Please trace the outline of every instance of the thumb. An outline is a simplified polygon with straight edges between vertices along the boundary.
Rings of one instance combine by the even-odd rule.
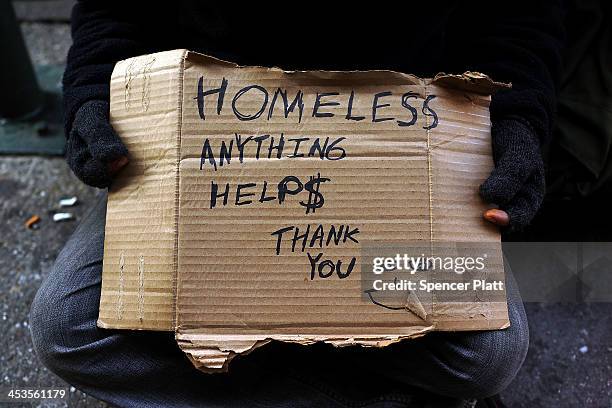
[[[128,156],[128,152],[119,137],[110,124],[108,112],[109,107],[108,102],[102,101],[89,101],[82,106],[77,113],[74,126],[79,135],[87,145],[89,152],[93,158],[105,163],[109,163]]]
[[[115,175],[117,173],[124,167],[128,164],[129,160],[127,156],[123,156],[108,163],[108,170],[111,175]]]

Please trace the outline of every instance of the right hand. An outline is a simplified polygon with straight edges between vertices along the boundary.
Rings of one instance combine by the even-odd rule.
[[[66,145],[66,158],[69,166],[77,177],[86,184],[100,188],[106,188],[110,185],[114,175],[129,162],[128,152],[109,122],[109,103],[105,101],[93,100],[83,104],[76,113]]]
[[[535,216],[543,200],[545,192],[544,166],[538,137],[529,125],[521,121],[507,119],[493,122],[491,130],[493,141],[493,156],[495,163],[495,168],[491,174],[480,187],[480,193],[483,199],[490,203],[497,204],[500,209],[491,209],[484,213],[485,219],[497,225],[514,230],[520,230],[529,224]]]

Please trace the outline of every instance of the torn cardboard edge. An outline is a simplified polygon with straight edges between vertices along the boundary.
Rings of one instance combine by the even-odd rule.
[[[274,341],[278,341],[298,344],[306,346],[321,342],[339,347],[359,345],[365,347],[384,347],[402,340],[420,337],[433,330],[433,326],[416,327],[410,327],[410,332],[403,335],[370,335],[340,336],[336,338],[325,335],[276,335],[272,338],[266,335],[255,336],[249,335],[228,335],[221,338],[217,335],[205,335],[198,333],[192,334],[188,331],[177,333],[175,337],[180,348],[184,351],[191,362],[202,371],[211,373],[228,371],[230,362],[238,355],[246,355],[258,348]]]
[[[134,123],[126,123],[135,120],[138,115],[142,116],[140,124],[149,126],[153,120],[158,125],[163,122],[164,130],[160,131],[160,136],[174,135],[174,152],[166,166],[173,180],[174,189],[172,209],[173,222],[167,225],[173,232],[171,260],[167,266],[172,267],[170,285],[165,288],[173,294],[157,304],[170,319],[157,321],[152,325],[143,324],[147,319],[144,309],[151,307],[142,304],[144,286],[142,279],[144,266],[137,262],[129,267],[139,270],[138,285],[136,292],[126,289],[133,277],[123,270],[123,264],[127,265],[122,251],[119,261],[120,274],[118,287],[113,288],[103,283],[103,296],[101,300],[101,313],[98,323],[98,327],[174,331],[177,341],[195,365],[205,371],[227,371],[229,361],[239,354],[245,354],[273,340],[277,340],[305,344],[321,341],[338,346],[353,344],[368,346],[383,346],[404,339],[423,335],[427,332],[438,329],[434,323],[423,326],[402,327],[400,334],[359,334],[336,337],[332,335],[258,334],[205,334],[182,326],[178,321],[179,309],[176,304],[178,295],[177,281],[179,262],[179,229],[181,144],[184,118],[183,99],[185,61],[190,61],[197,64],[212,64],[238,70],[259,68],[263,70],[277,72],[289,76],[304,73],[323,79],[332,78],[336,75],[370,75],[374,73],[388,74],[390,81],[408,80],[423,87],[433,84],[448,88],[484,95],[511,86],[491,80],[484,74],[469,72],[459,75],[439,74],[432,78],[422,79],[412,75],[387,70],[369,71],[284,71],[280,68],[244,67],[222,60],[185,50],[175,50],[121,61],[116,65],[111,82],[111,118],[117,117],[120,110],[125,108],[124,116],[112,125],[120,128],[119,135],[135,132]],[[122,175],[109,196],[109,217],[113,221],[116,208],[110,204],[132,200],[140,187],[134,187],[134,174]],[[173,90],[177,93],[176,99],[166,96],[167,106],[163,106],[159,112],[155,111],[155,92],[172,94]],[[144,259],[142,252],[150,253],[145,236],[136,251],[138,259]],[[142,96],[138,110],[131,107],[136,99],[130,93],[141,87]],[[139,298],[137,318],[125,318],[133,307],[133,298]],[[491,320],[491,328],[504,328],[510,324],[507,319],[502,322]],[[112,246],[117,235],[107,234],[106,248]],[[114,194],[123,188],[133,191],[120,198]],[[421,307],[413,313],[421,319],[427,315]],[[116,310],[116,316],[112,319],[102,313]],[[107,231],[116,232],[114,224],[107,224]],[[105,271],[110,268],[105,252]],[[159,81],[155,82],[155,75],[160,75]],[[140,135],[141,142],[149,142]],[[134,257],[126,254],[125,259]],[[118,100],[121,94],[125,100]],[[145,168],[143,174],[151,169]]]
[[[403,329],[404,334],[376,334],[366,335],[362,334],[322,335],[310,334],[288,335],[284,334],[266,335],[225,335],[213,334],[209,335],[200,333],[196,330],[181,330],[177,328],[175,338],[180,347],[194,365],[200,370],[208,373],[227,372],[231,362],[237,355],[246,355],[272,341],[278,341],[298,344],[306,346],[321,342],[337,347],[353,346],[358,345],[364,347],[384,347],[405,340],[418,338],[437,330],[436,325],[430,322],[424,322],[429,324],[421,326],[413,326]],[[510,327],[510,321],[506,319],[501,321],[489,321],[491,330],[504,329]],[[453,331],[451,327],[443,331]],[[476,330],[488,330],[481,327]]]

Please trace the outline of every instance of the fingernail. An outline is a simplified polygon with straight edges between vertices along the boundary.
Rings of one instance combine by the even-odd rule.
[[[111,174],[116,172],[126,165],[127,164],[129,160],[127,157],[124,156],[110,163],[109,164],[109,170]]]
[[[486,220],[500,226],[507,226],[509,223],[509,216],[505,211],[497,209],[490,209],[485,211],[483,215]]]

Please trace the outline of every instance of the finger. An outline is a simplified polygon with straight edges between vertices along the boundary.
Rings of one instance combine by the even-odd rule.
[[[109,123],[98,123],[98,124],[87,129],[82,137],[87,140],[89,150],[92,156],[101,161],[106,162],[111,162],[123,157],[128,157],[128,152],[127,150]]]
[[[530,175],[531,169],[522,168],[523,173],[519,176],[509,173],[503,167],[496,167],[491,173],[491,174],[480,186],[480,195],[486,202],[501,205],[503,205],[511,201],[521,189],[526,180]]]
[[[509,216],[505,211],[497,209],[489,209],[483,213],[483,217],[488,221],[492,223],[501,227],[509,226]]]
[[[77,132],[73,131],[67,141],[66,150],[66,155],[69,166],[77,177],[86,184],[96,187],[104,188],[110,185],[110,174],[106,168],[105,164],[97,160],[92,157],[86,144],[79,136]]]
[[[518,230],[530,224],[541,205],[545,194],[545,186],[543,172],[536,172],[528,181],[516,196],[502,208],[507,212],[509,220],[509,225],[512,230]]]
[[[108,109],[108,103],[99,101],[90,101],[81,107],[75,119],[75,127],[81,138],[85,141],[92,156],[98,160],[105,162],[111,162],[129,154],[127,150],[114,130],[109,122]]]
[[[128,157],[124,156],[117,159],[115,160],[110,162],[107,166],[108,170],[111,175],[115,175],[121,168],[125,167],[129,161]]]
[[[70,168],[76,173],[76,168],[80,167],[83,164],[91,158],[91,155],[84,141],[81,139],[76,131],[72,131],[66,143],[66,158]]]
[[[493,142],[493,149],[495,164],[495,168],[488,179],[482,185],[480,191],[482,197],[487,201],[501,205],[510,201],[520,190],[525,182],[532,174],[535,169],[543,166],[537,138],[531,129],[519,121],[493,121],[491,131]]]
[[[110,186],[112,179],[110,172],[108,171],[107,164],[92,157],[80,167],[79,172],[77,175],[83,182],[91,186],[102,188],[106,188]]]

